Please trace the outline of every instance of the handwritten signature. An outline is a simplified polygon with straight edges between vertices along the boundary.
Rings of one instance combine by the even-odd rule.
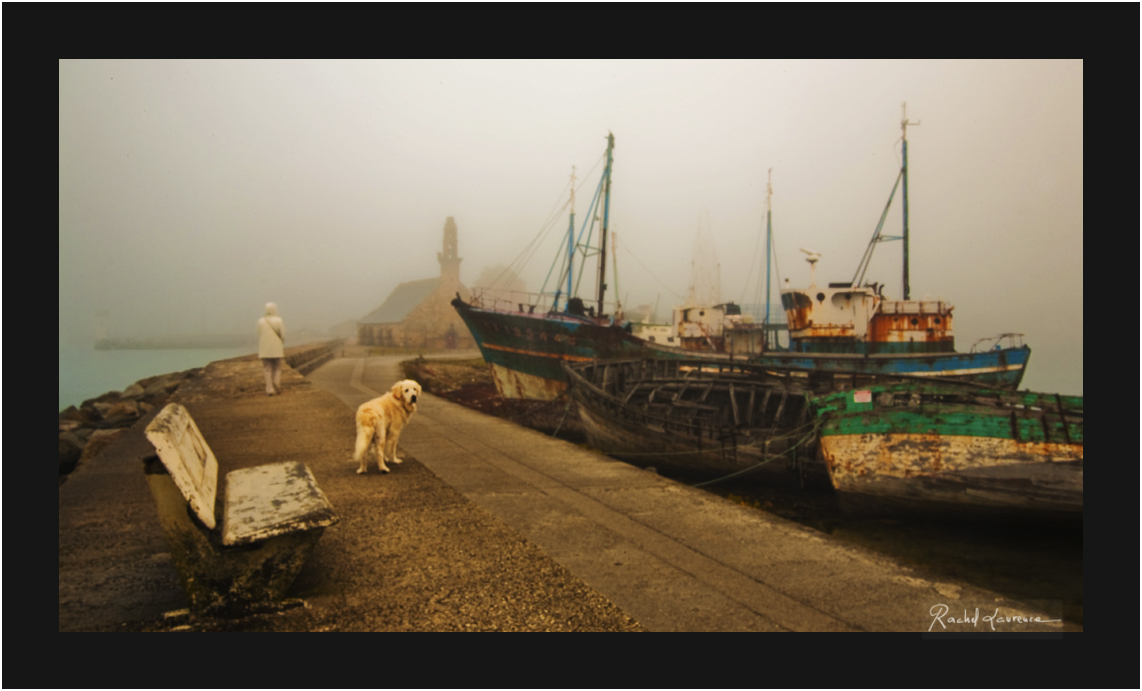
[[[931,607],[929,613],[933,619],[927,631],[931,632],[936,623],[940,623],[943,629],[948,629],[947,624],[972,624],[974,628],[981,621],[990,624],[992,631],[996,630],[995,624],[1011,623],[1015,624],[1030,623],[1045,623],[1060,622],[1060,619],[1045,619],[1040,616],[1028,616],[1018,615],[1000,616],[998,607],[992,615],[986,615],[980,618],[980,611],[977,607],[973,616],[968,616],[966,608],[962,617],[947,616],[950,609],[946,604],[938,604]]]

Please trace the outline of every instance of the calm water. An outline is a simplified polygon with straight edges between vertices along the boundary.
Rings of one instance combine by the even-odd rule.
[[[214,361],[247,355],[254,352],[250,347],[203,349],[141,350],[95,350],[91,344],[70,344],[61,341],[59,345],[59,411],[109,391],[121,391],[136,381],[147,377],[204,366]]]

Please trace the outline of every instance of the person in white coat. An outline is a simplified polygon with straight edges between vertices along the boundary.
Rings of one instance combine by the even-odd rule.
[[[278,315],[278,309],[276,303],[270,302],[265,305],[265,314],[257,323],[259,342],[258,356],[262,359],[265,376],[267,395],[281,394],[281,386],[280,381],[282,364],[284,357],[284,345],[285,333],[283,321]]]

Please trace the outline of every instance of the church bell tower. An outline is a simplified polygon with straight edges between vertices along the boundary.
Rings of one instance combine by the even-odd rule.
[[[457,229],[454,218],[450,216],[446,220],[443,236],[443,251],[437,254],[441,267],[441,279],[450,286],[459,286],[459,266],[462,259],[458,256],[457,235]]]

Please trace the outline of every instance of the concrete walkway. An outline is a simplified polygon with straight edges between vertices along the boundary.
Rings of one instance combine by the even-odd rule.
[[[986,621],[956,625],[949,617],[989,615],[1054,618],[1031,603],[1019,603],[963,583],[931,581],[874,553],[842,545],[813,530],[746,507],[497,418],[486,416],[427,394],[400,440],[401,448],[459,492],[500,519],[651,631],[833,631],[856,630],[903,631],[987,631]],[[313,384],[333,394],[351,408],[382,393],[402,377],[398,363],[406,357],[334,359],[308,376]],[[1081,630],[1081,626],[1059,623],[1003,623],[996,630],[1050,632]],[[938,622],[939,606],[948,608]]]
[[[306,463],[342,521],[326,530],[289,593],[306,606],[236,619],[206,619],[164,615],[188,607],[144,476],[142,459],[155,453],[143,430],[158,408],[127,430],[97,456],[81,464],[59,488],[59,631],[638,631],[644,627],[495,517],[467,499],[409,455],[394,473],[358,475],[351,459],[355,436],[353,411],[329,393],[317,389],[290,366],[282,371],[283,395],[266,397],[261,362],[252,357],[216,362],[175,391],[174,400],[186,406],[219,461],[219,483],[232,470],[288,460]]]

